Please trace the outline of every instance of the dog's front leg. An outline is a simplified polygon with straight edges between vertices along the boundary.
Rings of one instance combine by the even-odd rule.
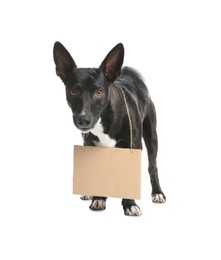
[[[130,216],[138,216],[142,215],[142,212],[139,207],[135,202],[134,200],[128,199],[122,199],[122,203],[124,212],[125,215]]]
[[[83,200],[92,200],[92,201],[89,207],[92,210],[99,211],[97,210],[102,210],[106,209],[106,201],[107,197],[90,196],[84,195],[80,197]],[[88,133],[82,133],[83,141],[84,146],[96,146],[95,144],[99,141],[98,137],[94,135],[90,132]]]
[[[106,199],[108,198],[104,197],[92,196],[87,196],[85,195],[80,197],[82,198],[80,199],[85,200],[91,200],[92,198],[92,201],[89,207],[92,210],[102,210],[106,209]],[[84,143],[84,146],[95,146],[95,144],[98,140],[98,138],[92,134],[90,133],[86,133],[88,134],[82,134],[83,139]]]
[[[142,215],[142,212],[138,205],[136,204],[135,200],[131,199],[127,199],[126,198],[122,199],[122,204],[124,212],[125,215],[130,216],[138,216]],[[136,149],[140,149],[142,148],[141,141],[141,131],[140,127],[136,127],[136,128],[134,132],[134,137],[133,148]],[[127,148],[131,147],[130,140],[129,140],[126,142],[122,140],[118,142],[116,147],[123,148]]]
[[[104,197],[98,197],[94,196],[92,200],[91,204],[89,208],[92,210],[102,210],[106,209],[106,199],[108,198]]]

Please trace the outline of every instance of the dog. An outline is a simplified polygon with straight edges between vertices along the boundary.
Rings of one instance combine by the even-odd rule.
[[[131,144],[134,149],[142,149],[142,136],[147,149],[149,164],[148,169],[152,187],[152,201],[155,203],[165,203],[166,197],[162,191],[159,182],[156,160],[158,148],[158,141],[156,129],[156,116],[155,107],[151,99],[147,88],[143,78],[138,71],[130,67],[122,67],[124,58],[124,47],[122,43],[117,44],[107,55],[98,68],[78,68],[73,58],[64,46],[59,42],[55,42],[53,52],[54,61],[56,66],[56,73],[62,80],[66,88],[66,96],[67,102],[72,111],[74,124],[82,133],[84,146],[102,146],[106,147],[131,148]],[[134,216],[139,216],[142,214],[141,210],[133,199],[122,198],[122,204],[125,215]],[[104,210],[106,207],[106,197],[92,197],[82,196],[81,199],[92,199],[90,206],[90,210]],[[131,141],[131,127],[133,131],[132,144]],[[129,121],[128,112],[130,113],[130,119]]]

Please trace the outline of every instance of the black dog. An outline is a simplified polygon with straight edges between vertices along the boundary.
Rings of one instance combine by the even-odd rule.
[[[57,74],[65,84],[67,101],[72,111],[74,124],[83,134],[85,146],[98,146],[128,148],[142,149],[142,136],[148,151],[149,167],[149,171],[152,187],[152,201],[158,203],[166,202],[166,198],[160,187],[158,176],[156,161],[158,146],[158,142],[156,130],[156,117],[155,108],[150,98],[147,88],[143,79],[139,73],[130,67],[122,67],[124,56],[124,48],[121,43],[116,45],[108,54],[101,64],[99,68],[78,68],[70,54],[61,43],[56,42],[53,51]],[[136,204],[134,200],[123,198],[122,203],[125,215],[138,216],[142,214],[141,210]],[[89,209],[96,210],[102,210],[106,208],[106,197],[92,197],[92,202]],[[90,199],[86,196],[82,196],[81,199]],[[131,144],[131,127],[133,132]],[[130,114],[130,119],[128,116],[128,109]]]

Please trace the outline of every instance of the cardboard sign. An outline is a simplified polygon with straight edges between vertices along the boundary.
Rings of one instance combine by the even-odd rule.
[[[140,199],[141,195],[141,150],[135,149],[111,148],[84,146],[74,146],[74,165],[73,188],[73,194],[96,196],[113,197],[131,199]]]

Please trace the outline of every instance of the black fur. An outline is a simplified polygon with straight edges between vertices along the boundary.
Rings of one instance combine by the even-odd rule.
[[[72,110],[74,123],[77,128],[82,131],[84,138],[84,145],[94,146],[99,140],[99,136],[95,136],[91,131],[100,119],[104,133],[116,141],[115,147],[126,148],[130,148],[130,130],[128,116],[122,92],[123,91],[125,95],[129,109],[132,123],[133,137],[132,148],[142,149],[142,136],[148,151],[149,167],[149,171],[152,187],[152,196],[153,202],[165,202],[166,198],[160,187],[158,176],[156,161],[158,146],[158,142],[156,130],[156,115],[154,105],[150,98],[147,88],[143,79],[138,72],[129,67],[122,67],[124,55],[124,48],[121,43],[117,45],[110,51],[101,64],[99,68],[77,68],[77,67],[72,57],[61,43],[56,42],[54,46],[54,59],[56,66],[56,72],[66,86],[66,93],[67,101]],[[123,210],[126,215],[140,215],[141,213],[134,200],[122,199]],[[100,210],[106,208],[106,198],[94,197],[90,208],[94,210]],[[104,203],[95,203],[100,200]],[[98,204],[103,206],[93,206]]]

